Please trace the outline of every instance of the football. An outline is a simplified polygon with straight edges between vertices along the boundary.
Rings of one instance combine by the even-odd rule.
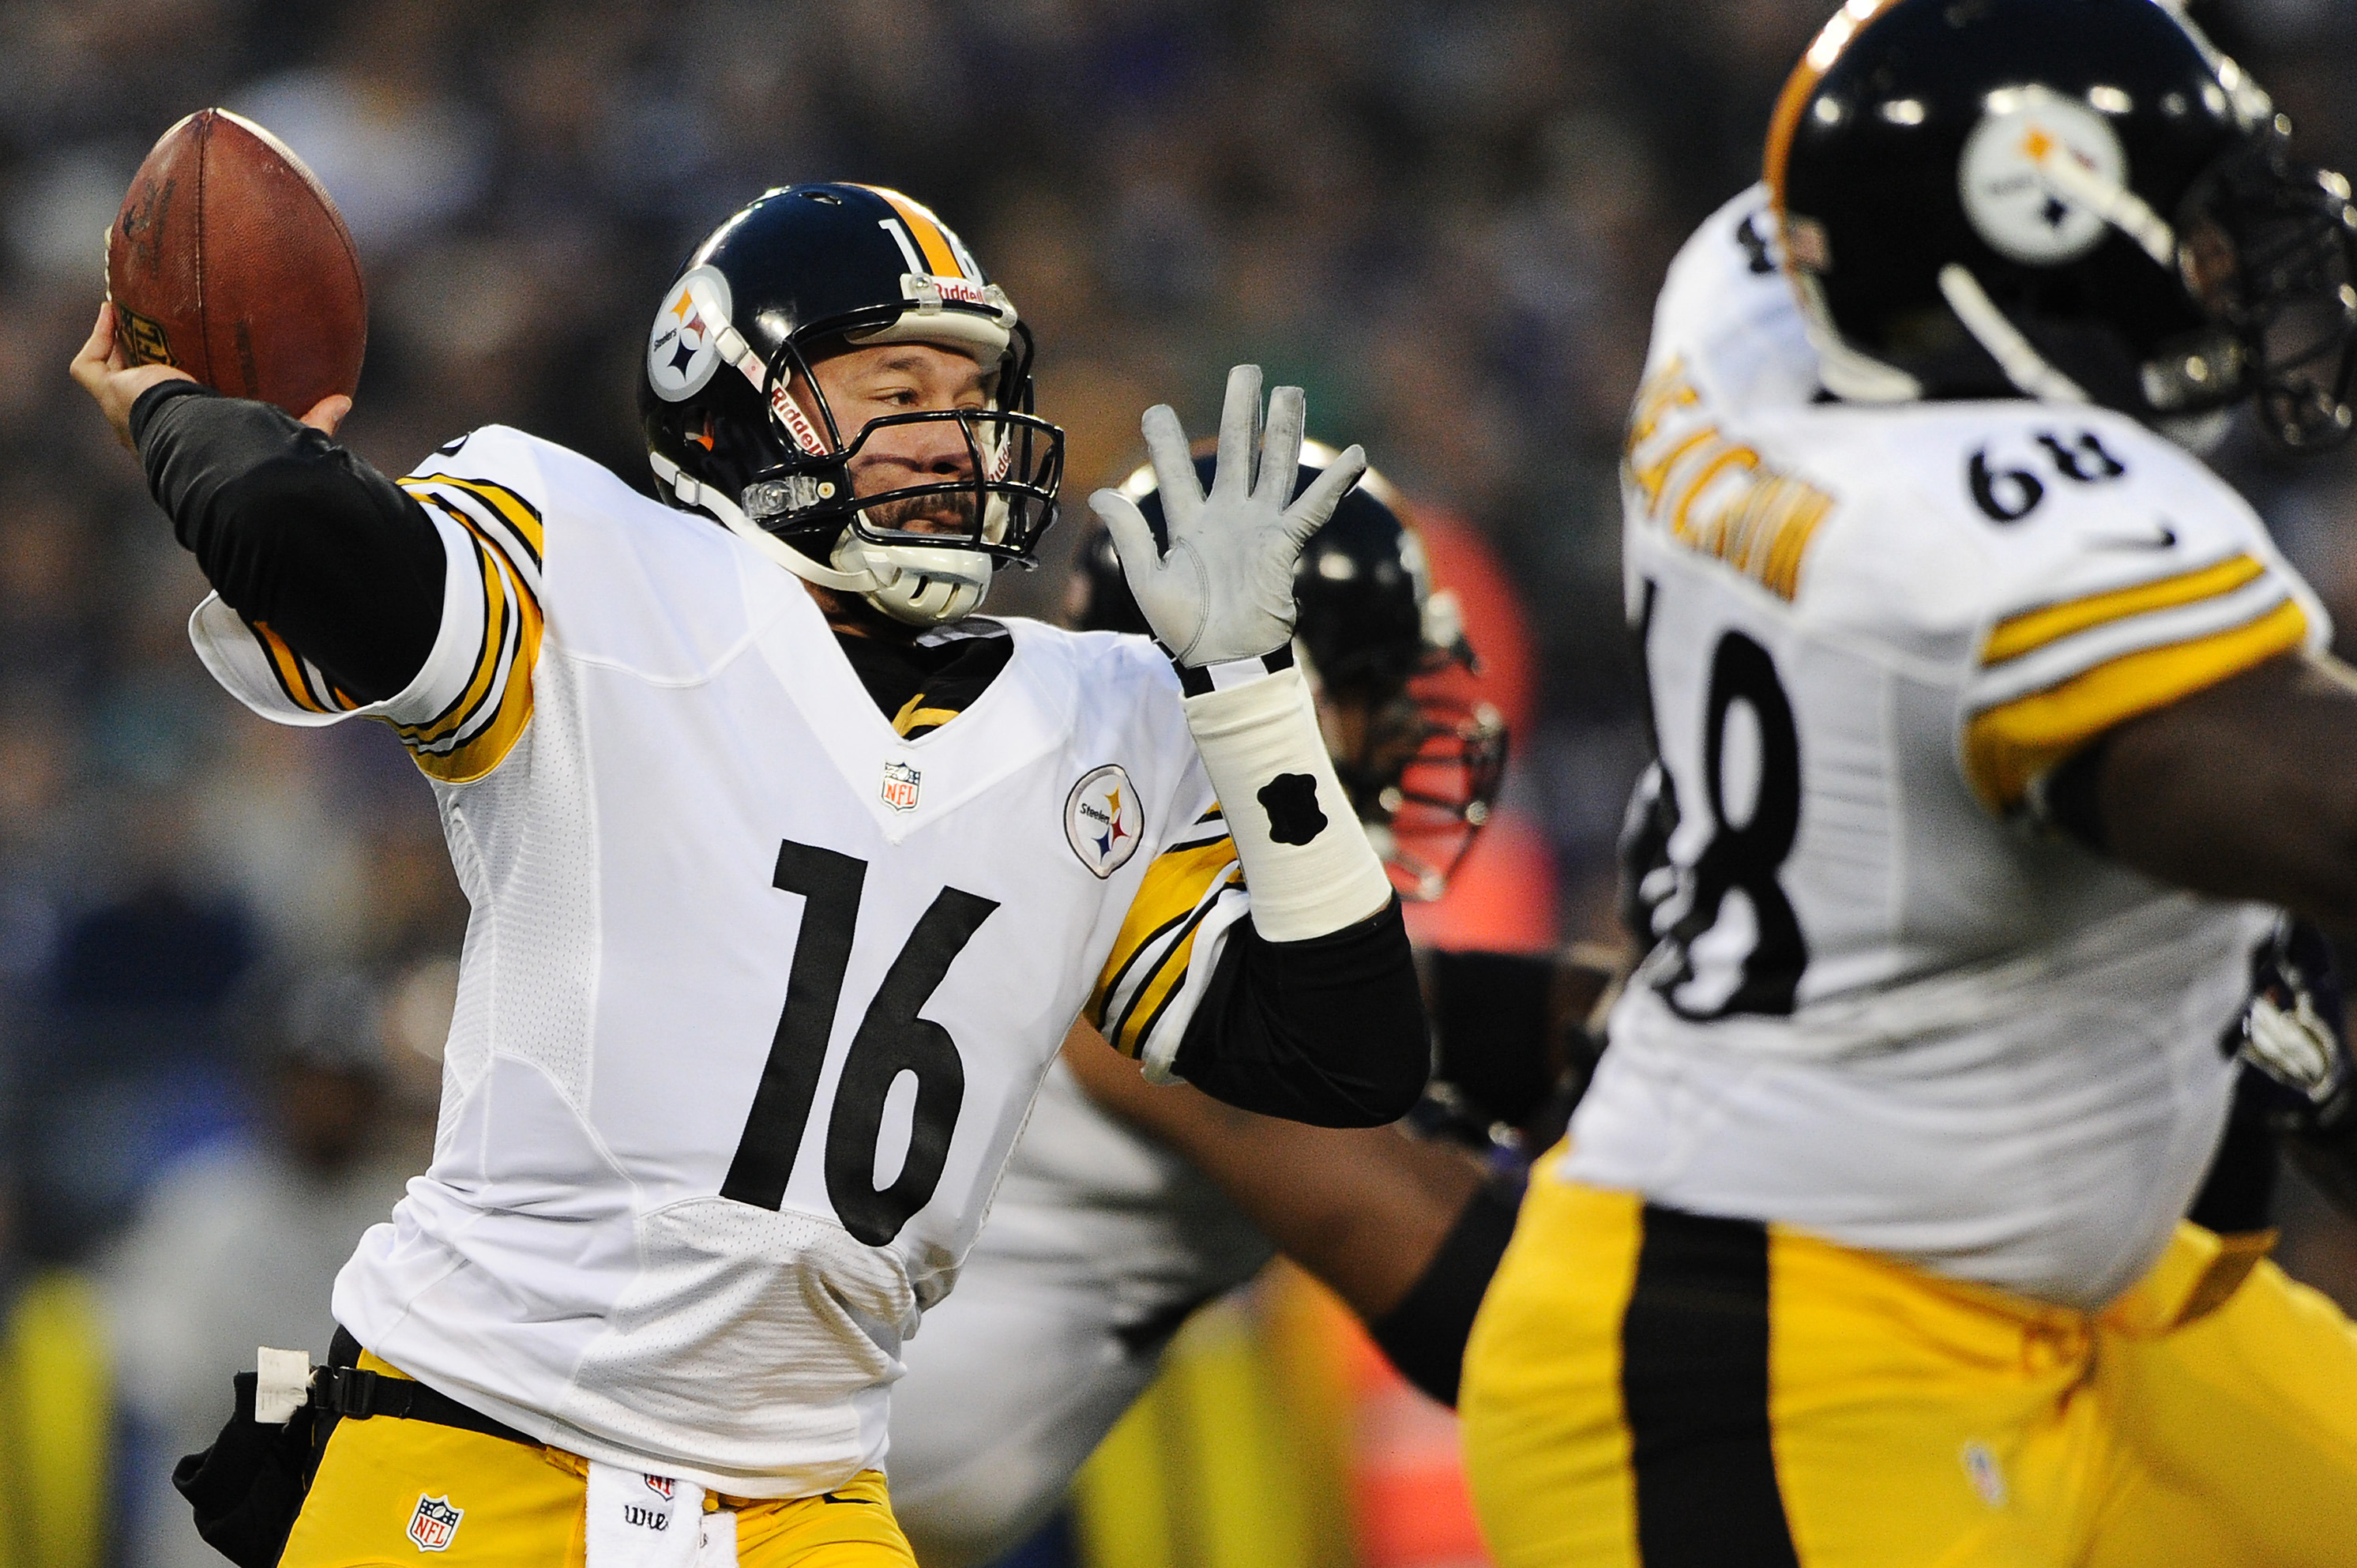
[[[118,342],[130,363],[167,363],[226,393],[272,403],[299,416],[325,396],[355,392],[366,342],[366,299],[357,252],[341,217],[317,179],[286,146],[262,126],[223,109],[206,109],[187,116],[166,132],[140,166],[108,238],[107,270]]]

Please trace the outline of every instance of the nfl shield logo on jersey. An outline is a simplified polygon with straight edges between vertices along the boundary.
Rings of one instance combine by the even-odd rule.
[[[447,1549],[462,1519],[464,1510],[452,1506],[447,1496],[433,1497],[421,1495],[407,1528],[408,1535],[422,1552],[440,1552]]]
[[[904,812],[912,811],[918,804],[921,776],[919,770],[902,762],[888,762],[884,768],[881,790],[882,800],[896,811]]]
[[[1099,879],[1107,878],[1131,857],[1139,843],[1143,812],[1131,780],[1120,765],[1104,765],[1086,773],[1069,793],[1066,809],[1066,829],[1069,843],[1081,862]]]

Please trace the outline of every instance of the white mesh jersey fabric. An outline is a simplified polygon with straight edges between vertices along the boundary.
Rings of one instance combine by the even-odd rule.
[[[2244,502],[2187,455],[2119,415],[2019,401],[1868,408],[1810,401],[1806,343],[1783,276],[1754,268],[1740,227],[1769,222],[1756,190],[1711,219],[1674,264],[1657,313],[1650,388],[1632,426],[1624,551],[1632,619],[1641,626],[1663,767],[1677,805],[1666,859],[1650,878],[1657,946],[1611,1018],[1612,1047],[1577,1118],[1564,1174],[1694,1211],[1777,1220],[2074,1307],[2104,1302],[2148,1267],[2194,1191],[2221,1129],[2233,1069],[2218,1044],[2245,999],[2249,956],[2272,912],[2173,893],[2018,819],[2026,779],[2126,713],[2322,635],[2325,617]]]
[[[345,1267],[335,1294],[338,1319],[393,1365],[515,1426],[577,1453],[747,1497],[823,1491],[881,1460],[900,1340],[955,1278],[1041,1076],[1094,983],[1147,866],[1200,815],[1208,791],[1168,664],[1143,639],[1070,634],[1017,620],[1008,668],[958,719],[908,741],[876,709],[801,585],[708,521],[658,505],[563,448],[493,427],[436,456],[439,483],[499,489],[543,529],[537,603],[545,618],[521,736],[483,778],[436,786],[454,862],[472,905],[433,1166]],[[1112,763],[1125,770],[1140,808],[1138,852],[1102,878],[1068,840],[1065,802],[1079,781]]]
[[[988,1562],[1021,1542],[1063,1497],[1078,1468],[1154,1378],[1164,1339],[1189,1309],[1250,1279],[1275,1253],[1269,1240],[1189,1164],[1098,1110],[1060,1061],[1048,1074],[981,1235],[966,1258],[956,1293],[931,1310],[904,1351],[908,1372],[891,1390],[894,1440],[888,1464],[896,1512],[924,1561]]]

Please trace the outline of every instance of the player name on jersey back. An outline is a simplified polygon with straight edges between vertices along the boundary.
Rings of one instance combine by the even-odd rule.
[[[1612,1020],[1613,1047],[1577,1122],[1568,1174],[1694,1210],[1786,1221],[1953,1273],[2083,1306],[2123,1289],[2156,1254],[2200,1179],[2222,1123],[2233,1069],[2218,1041],[2238,1013],[2269,912],[2175,894],[2024,821],[2030,790],[2048,769],[2108,728],[2262,660],[2321,641],[2324,616],[2243,500],[2190,456],[2121,415],[2017,401],[1871,407],[1819,401],[1797,309],[1757,238],[1769,220],[1757,190],[1714,216],[1672,268],[1623,471],[1628,605],[1642,647],[1659,757],[1634,876],[1655,943]]]
[[[394,723],[433,781],[470,914],[433,1166],[343,1271],[333,1306],[361,1342],[406,1372],[561,1448],[746,1496],[809,1495],[879,1462],[899,1339],[948,1285],[978,1226],[1036,1089],[1071,1022],[1094,993],[1143,1003],[1115,1030],[1135,1050],[1181,1031],[1243,897],[1166,660],[1145,640],[1011,622],[1012,657],[969,707],[911,739],[877,710],[801,583],[705,519],[658,505],[565,449],[496,427],[444,450],[404,482],[443,532],[450,570],[442,635],[411,690],[372,706],[353,704],[295,654],[210,602],[195,626],[200,651],[231,691],[272,718],[316,724],[360,714]]]

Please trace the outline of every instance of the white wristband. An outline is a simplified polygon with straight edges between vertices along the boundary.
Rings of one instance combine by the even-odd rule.
[[[1268,941],[1297,941],[1328,935],[1379,913],[1394,896],[1390,882],[1342,789],[1319,732],[1308,687],[1299,670],[1287,667],[1249,682],[1182,700],[1189,726],[1222,806],[1243,865],[1254,928]]]

